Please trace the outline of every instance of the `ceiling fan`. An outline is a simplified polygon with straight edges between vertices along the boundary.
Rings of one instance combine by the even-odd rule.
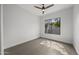
[[[44,14],[46,8],[47,9],[51,7],[55,5],[53,4],[52,4],[48,6],[45,7],[45,4],[42,4],[42,7],[36,6],[34,6],[34,7],[42,10],[42,14]]]

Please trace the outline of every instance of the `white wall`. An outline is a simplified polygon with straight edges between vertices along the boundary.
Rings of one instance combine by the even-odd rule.
[[[0,5],[0,53],[1,51],[1,3]]]
[[[73,21],[74,27],[73,26],[74,32],[73,30],[74,33],[74,38],[73,43],[76,50],[79,55],[79,5],[75,5],[74,8],[74,23]]]
[[[39,19],[41,19],[40,23],[41,21],[41,37],[47,38],[59,41],[62,41],[63,42],[72,44],[73,36],[73,32],[72,34],[73,30],[73,26],[72,28],[73,24],[72,26],[73,22],[73,7],[68,8],[57,12],[56,12],[46,15],[45,15]],[[45,27],[44,26],[44,21],[45,19],[56,18],[57,17],[61,17],[61,35],[49,34],[45,34],[44,32],[45,28],[44,30]]]
[[[4,5],[3,8],[4,13],[2,14],[4,14],[4,18],[3,22],[5,23],[3,23],[4,29],[4,47],[5,49],[16,45],[19,44],[24,43],[22,42],[26,42],[30,40],[35,39],[39,37],[39,31],[40,33],[39,28],[40,28],[39,23],[39,17],[35,16],[31,14],[27,11],[17,5]]]

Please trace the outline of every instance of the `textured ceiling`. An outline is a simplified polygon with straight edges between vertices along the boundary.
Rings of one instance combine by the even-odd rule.
[[[41,7],[43,5],[39,4],[20,4],[19,6],[23,8],[29,12],[35,15],[39,15],[38,16],[42,15],[42,11],[41,10],[34,7],[34,6],[38,6]],[[68,8],[74,6],[71,4],[55,4],[54,6],[49,8],[45,10],[45,14],[47,14],[55,12],[63,9]],[[49,4],[45,4],[45,6],[51,5]]]

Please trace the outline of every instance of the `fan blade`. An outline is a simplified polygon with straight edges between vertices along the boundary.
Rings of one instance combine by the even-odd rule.
[[[35,6],[34,5],[35,8],[42,9],[41,7]]]
[[[53,4],[50,5],[44,8],[46,9],[51,7],[55,5]]]

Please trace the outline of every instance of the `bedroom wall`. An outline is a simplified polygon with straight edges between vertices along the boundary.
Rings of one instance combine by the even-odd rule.
[[[72,34],[73,30],[73,24],[72,26],[73,22],[73,7],[69,7],[71,8],[64,9],[53,13],[41,16],[40,18],[41,22],[40,20],[41,24],[41,28],[40,26],[41,30],[40,28],[41,33],[41,37],[42,37],[54,40],[61,41],[63,42],[72,44],[73,36],[73,32]],[[45,34],[44,32],[45,28],[44,25],[45,27],[44,23],[45,19],[47,19],[56,18],[57,17],[61,17],[61,35],[51,34]]]
[[[39,21],[39,17],[38,17],[34,15],[33,15],[26,10],[25,10],[17,5],[5,5],[7,4],[3,5],[3,9],[4,13],[3,12],[4,16],[3,24],[4,26],[4,31],[3,29],[4,33],[4,49],[17,45],[28,41],[31,40],[38,38],[40,36],[39,33],[40,32],[39,29],[40,28],[39,23],[40,25]]]
[[[1,53],[1,3],[0,5],[0,55]]]
[[[74,28],[73,26],[74,32],[73,30],[74,34],[74,37],[73,44],[78,54],[79,54],[79,5],[75,5],[74,8],[74,23],[73,21]]]

